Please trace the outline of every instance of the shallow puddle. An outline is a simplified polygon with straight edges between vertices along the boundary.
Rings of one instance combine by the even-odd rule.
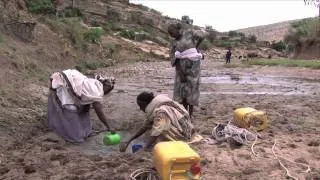
[[[201,90],[201,94],[207,95],[212,94],[232,94],[263,95],[316,95],[320,86],[320,80],[309,79],[294,77],[288,77],[266,76],[258,76],[250,74],[239,74],[224,73],[210,76],[201,77],[201,84],[200,86]],[[173,79],[168,83],[173,86]],[[214,83],[214,86],[209,85]]]
[[[201,83],[205,83],[228,84],[243,84],[254,85],[258,85],[283,86],[294,86],[298,85],[302,83],[319,83],[320,81],[304,79],[302,79],[295,77],[286,77],[266,76],[262,76],[244,75],[234,74],[231,74],[227,75],[219,75],[207,77],[201,77]]]
[[[119,151],[119,145],[106,145],[103,143],[103,139],[104,133],[100,133],[100,134],[87,138],[86,141],[80,144],[69,144],[70,148],[75,150],[91,154],[109,155],[114,153],[118,153]],[[133,134],[127,131],[120,131],[119,133],[121,137],[121,141],[128,140]],[[128,147],[126,152],[131,153],[132,153],[131,146],[134,144],[144,144],[141,139],[136,139],[138,140],[133,141]]]

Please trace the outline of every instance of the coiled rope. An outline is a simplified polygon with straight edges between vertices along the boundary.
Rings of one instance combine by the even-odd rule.
[[[136,170],[130,174],[130,179],[133,180],[160,180],[160,178],[156,170],[152,168],[140,168]]]

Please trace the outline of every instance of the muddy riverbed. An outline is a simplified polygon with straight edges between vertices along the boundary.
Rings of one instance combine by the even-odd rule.
[[[276,139],[277,143],[274,148],[275,153],[283,158],[281,160],[294,176],[300,179],[315,179],[320,177],[320,120],[320,90],[320,71],[301,68],[267,67],[256,66],[248,67],[236,66],[232,68],[226,67],[223,63],[206,60],[202,65],[201,90],[200,105],[196,109],[193,121],[198,131],[205,137],[209,137],[216,123],[229,121],[232,117],[233,110],[240,107],[251,107],[267,112],[270,122],[268,128],[260,133],[261,137],[253,148],[257,156],[253,156],[251,146],[233,147],[226,143],[215,145],[203,143],[191,146],[202,156],[202,164],[203,179],[213,180],[234,179],[286,179],[283,170],[273,156],[272,148]],[[105,146],[102,142],[103,133],[90,138],[84,143],[75,145],[67,143],[46,130],[39,130],[45,132],[30,136],[24,143],[18,142],[13,142],[6,144],[6,151],[2,151],[0,171],[0,179],[127,179],[131,172],[140,167],[151,166],[151,154],[143,152],[135,154],[130,153],[130,147],[127,153],[118,153],[118,146]],[[136,104],[136,95],[145,90],[150,90],[158,94],[167,94],[172,97],[174,69],[170,67],[169,62],[138,62],[118,65],[97,70],[107,75],[115,76],[117,80],[115,90],[104,99],[104,110],[110,120],[112,126],[120,132],[125,140],[140,127],[145,118]],[[95,131],[103,129],[103,125],[97,121],[96,116],[92,113]],[[310,171],[305,172],[306,168],[296,162],[310,165]],[[143,139],[136,141],[141,143]]]

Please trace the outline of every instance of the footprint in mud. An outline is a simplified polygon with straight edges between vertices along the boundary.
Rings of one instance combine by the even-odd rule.
[[[235,74],[231,74],[230,77],[231,80],[235,81],[239,81],[241,79],[240,76],[241,75]]]
[[[90,171],[90,167],[76,167],[70,170],[69,171],[70,174],[79,175],[83,175],[88,172]]]
[[[69,162],[70,161],[68,157],[62,154],[53,154],[50,156],[50,160],[53,161],[59,161],[61,165],[63,165]]]
[[[317,147],[320,145],[320,141],[316,140],[311,140],[308,144],[308,146],[312,146]]]
[[[291,144],[287,144],[287,146],[294,149],[298,147],[296,144],[290,143]]]
[[[109,168],[115,168],[119,166],[119,162],[114,161],[110,160],[111,161],[102,161],[96,164],[102,169]]]
[[[4,167],[0,167],[0,175],[3,175],[9,172],[11,170],[7,167],[3,166]]]
[[[242,174],[248,175],[260,172],[258,169],[251,168],[247,168],[241,172],[244,173]]]
[[[24,172],[27,174],[35,173],[36,172],[36,168],[32,165],[29,165],[24,168]]]
[[[251,160],[252,158],[250,154],[246,154],[240,153],[238,155],[239,158],[242,158],[247,160]]]
[[[104,159],[100,156],[95,154],[96,155],[91,155],[88,157],[90,160],[96,162],[101,161]]]
[[[306,159],[302,158],[298,158],[293,161],[297,163],[309,164]]]

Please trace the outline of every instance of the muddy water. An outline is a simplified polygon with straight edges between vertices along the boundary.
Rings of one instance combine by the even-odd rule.
[[[252,95],[264,95],[262,94],[271,95],[316,95],[320,86],[320,81],[318,80],[308,79],[296,77],[289,77],[267,76],[257,76],[249,74],[238,74],[223,73],[209,76],[201,77],[201,94],[205,95],[216,94],[230,94],[239,95],[243,94]],[[168,84],[173,84],[172,79]]]

